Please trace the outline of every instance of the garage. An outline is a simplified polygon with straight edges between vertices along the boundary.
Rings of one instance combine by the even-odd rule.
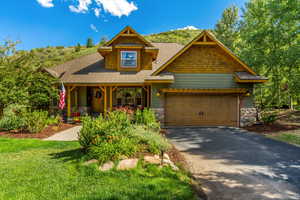
[[[239,110],[238,95],[209,95],[193,94],[171,93],[167,93],[165,96],[165,125],[170,126],[238,126],[239,122]]]

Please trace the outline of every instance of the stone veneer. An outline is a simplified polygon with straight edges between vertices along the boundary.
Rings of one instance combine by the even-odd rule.
[[[152,108],[152,109],[155,113],[156,117],[160,122],[162,126],[164,125],[164,121],[165,115],[164,117],[165,113],[164,108]]]
[[[252,107],[248,108],[241,108],[240,113],[240,127],[244,127],[253,125],[256,121],[257,117],[257,109]]]

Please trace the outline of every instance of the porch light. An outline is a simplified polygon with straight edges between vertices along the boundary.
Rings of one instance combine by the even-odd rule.
[[[159,91],[158,93],[157,91],[156,96],[160,96],[161,95]]]

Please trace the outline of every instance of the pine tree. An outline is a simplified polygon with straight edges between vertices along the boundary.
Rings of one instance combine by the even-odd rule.
[[[86,47],[89,48],[94,47],[93,39],[92,38],[88,38],[87,41]]]
[[[81,46],[79,42],[75,48],[75,52],[79,52],[81,50]]]
[[[99,44],[99,46],[101,46],[105,44],[108,40],[109,39],[105,36],[103,37],[101,37]]]

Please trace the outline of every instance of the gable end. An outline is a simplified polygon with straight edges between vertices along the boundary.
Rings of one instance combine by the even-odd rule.
[[[178,67],[173,70],[173,72],[177,72],[190,73],[194,72],[207,73],[219,72],[220,73],[228,73],[234,71],[246,71],[251,74],[256,75],[254,71],[244,63],[219,41],[208,31],[203,31],[193,40],[189,43],[170,59],[159,68],[151,74],[153,75],[157,75],[167,69],[171,71],[172,65],[175,62],[177,62]],[[220,58],[219,62],[211,58],[216,55],[219,59]],[[207,61],[200,58],[199,55],[206,57]],[[205,49],[214,50],[209,52],[202,51]],[[199,63],[193,64],[196,61],[193,59],[198,59]],[[228,64],[233,70],[228,69]],[[184,58],[178,61],[182,56]],[[197,57],[197,51],[199,53]],[[213,68],[210,66],[214,66]],[[184,67],[185,69],[181,68]]]

